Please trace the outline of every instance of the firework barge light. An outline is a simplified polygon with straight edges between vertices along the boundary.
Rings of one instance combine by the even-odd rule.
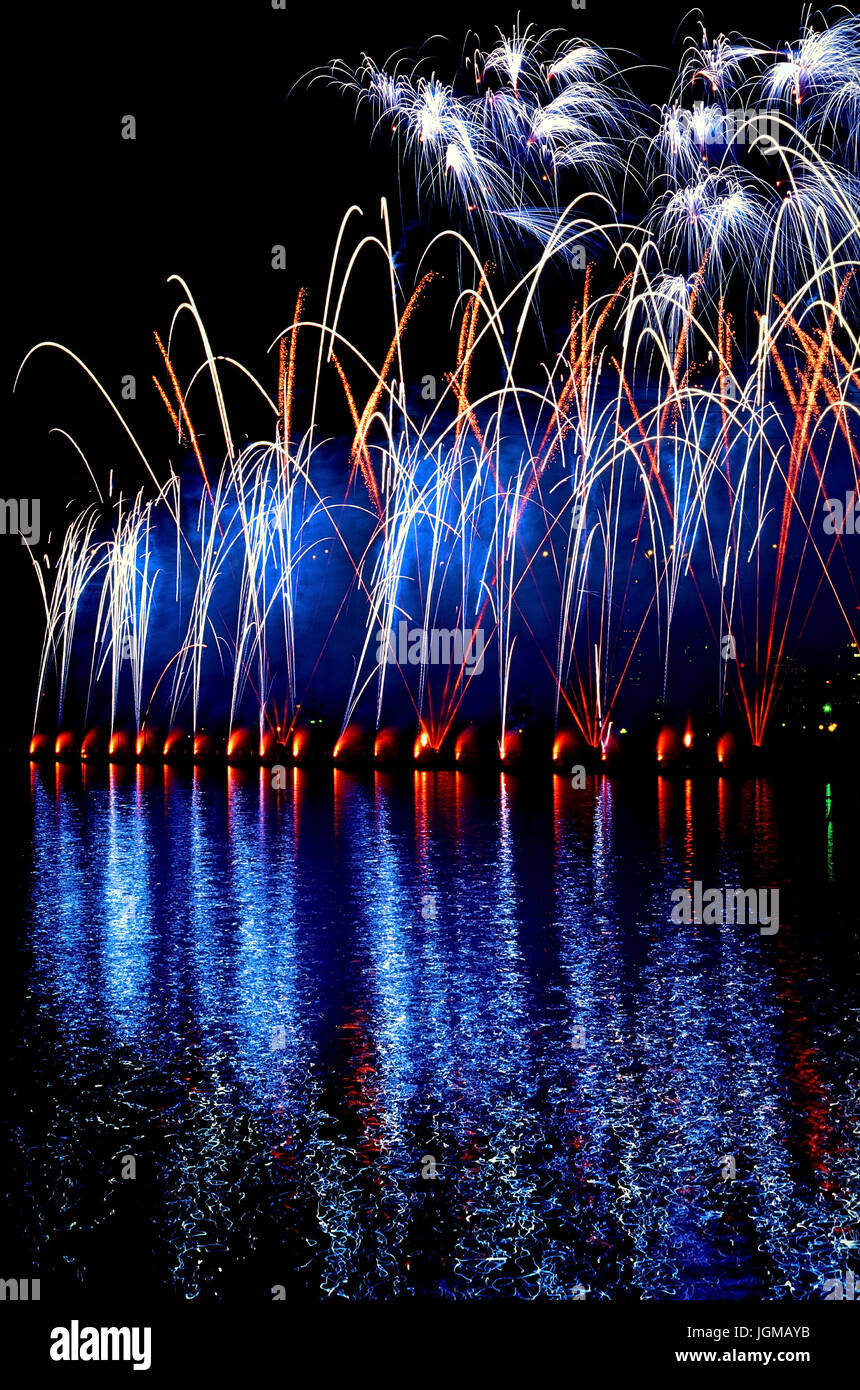
[[[761,765],[761,754],[741,732],[728,729],[712,737],[710,731],[694,736],[689,720],[683,730],[664,725],[654,741],[645,730],[631,736],[626,728],[611,730],[597,749],[588,746],[579,730],[568,726],[553,737],[545,730],[520,726],[508,729],[502,739],[496,724],[470,724],[453,731],[442,745],[435,744],[427,728],[387,727],[374,736],[369,727],[353,723],[338,738],[323,720],[300,725],[284,742],[268,735],[258,747],[256,729],[240,729],[227,739],[202,731],[194,737],[175,729],[164,739],[154,730],[140,734],[135,745],[127,732],[108,737],[100,727],[89,730],[82,739],[69,729],[52,741],[45,735],[34,735],[29,748],[30,764],[138,764],[144,766],[225,766],[267,769],[290,765],[303,768],[361,768],[474,771],[495,768],[510,772],[552,772],[566,778],[578,773],[640,771],[651,766],[662,775],[715,774]],[[839,729],[838,721],[817,725],[832,735]]]

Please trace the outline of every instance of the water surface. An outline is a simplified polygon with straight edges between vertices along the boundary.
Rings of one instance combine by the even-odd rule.
[[[801,794],[788,782],[591,778],[583,791],[557,779],[291,772],[286,791],[273,792],[267,772],[113,769],[36,771],[19,807],[16,862],[24,906],[18,950],[12,952],[14,1065],[8,1106],[15,1154],[6,1196],[21,1257],[47,1290],[128,1288],[205,1299],[312,1297],[821,1298],[823,1281],[853,1266],[858,1234],[858,1056],[857,921],[850,891],[859,820],[847,792],[815,782]],[[781,931],[765,937],[753,925],[679,926],[670,922],[671,892],[697,878],[708,885],[778,886]]]

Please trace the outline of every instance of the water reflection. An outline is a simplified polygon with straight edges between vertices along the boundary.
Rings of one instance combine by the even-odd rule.
[[[270,1296],[271,1287],[350,1297],[412,1295],[634,1298],[820,1297],[822,1281],[851,1266],[857,1239],[857,1142],[849,1127],[858,1105],[857,992],[843,958],[851,919],[846,867],[852,830],[829,787],[826,823],[816,827],[821,860],[798,861],[824,797],[800,803],[767,782],[650,781],[636,788],[595,776],[579,791],[560,778],[534,789],[505,773],[490,784],[460,773],[294,775],[286,789],[274,792],[267,772],[115,768],[105,777],[61,767],[34,774],[29,995],[22,1091],[41,1103],[22,1107],[22,1162],[9,1195],[37,1269],[92,1286],[121,1254],[143,1286],[205,1296]],[[782,931],[770,938],[745,925],[677,926],[670,921],[671,891],[694,882],[780,887]],[[123,1155],[136,1158],[135,1182],[122,1179]]]

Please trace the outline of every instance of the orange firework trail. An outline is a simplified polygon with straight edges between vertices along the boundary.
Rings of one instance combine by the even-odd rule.
[[[402,314],[375,386],[360,417],[352,450],[353,469],[359,456],[363,461],[362,470],[364,478],[374,504],[381,515],[382,506],[366,443],[367,433],[383,392],[392,366],[397,355],[403,333],[414,311],[426,288],[434,277],[433,272],[427,272],[413,292]]]
[[[178,380],[167,352],[157,331],[154,335],[158,347],[162,355],[178,404],[181,417],[183,421],[202,475],[210,502],[214,501],[204,463],[197,439]],[[178,424],[176,416],[171,410],[173,421]],[[162,390],[162,398],[167,402]]]
[[[289,350],[287,349],[286,338],[282,336],[280,343],[278,383],[279,387],[278,415],[282,423],[284,448],[286,453],[292,433],[292,408],[295,377],[295,367],[298,330],[306,298],[306,292],[303,287],[299,292],[296,303],[293,327],[290,334]]]

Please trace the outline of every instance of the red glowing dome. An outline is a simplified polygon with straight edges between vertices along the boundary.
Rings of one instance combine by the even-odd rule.
[[[455,742],[455,760],[459,765],[464,765],[478,761],[480,754],[480,732],[477,726],[471,725],[461,731]]]
[[[30,741],[29,754],[31,759],[38,760],[46,757],[50,755],[52,747],[51,740],[47,734],[41,733],[36,733]]]
[[[55,743],[54,750],[56,758],[60,760],[68,760],[73,756],[76,746],[76,739],[73,731],[62,731],[57,737]]]
[[[194,736],[193,747],[193,752],[195,759],[200,758],[207,758],[211,756],[214,751],[214,739],[212,734],[201,730]]]
[[[736,742],[734,735],[730,732],[725,732],[719,738],[717,742],[717,757],[719,765],[724,766],[731,762],[735,752]]]
[[[365,757],[369,752],[370,744],[368,735],[365,729],[357,724],[351,724],[344,731],[335,744],[333,755],[334,760],[344,762]]]
[[[91,760],[104,755],[105,751],[102,731],[96,727],[87,731],[82,742],[81,751],[81,758],[85,761]]]
[[[182,729],[176,728],[169,732],[164,744],[163,752],[163,756],[168,759],[178,757],[183,753],[185,747],[186,735]]]
[[[500,758],[503,765],[508,766],[518,763],[522,756],[522,732],[518,730],[510,730],[505,733],[500,746]]]
[[[260,738],[259,751],[260,760],[265,763],[270,764],[277,761],[277,744],[282,733],[279,728],[276,730],[266,729]]]
[[[576,759],[582,747],[583,740],[577,730],[567,729],[558,732],[554,741],[552,751],[552,757],[554,765],[566,768]]]
[[[162,747],[162,740],[160,732],[156,728],[144,727],[138,734],[135,747],[137,757],[141,759],[157,757]]]
[[[245,762],[249,761],[254,757],[257,744],[257,731],[251,728],[241,728],[231,732],[227,746],[227,755],[228,761]]]
[[[398,729],[390,727],[382,730],[378,733],[374,742],[374,757],[377,762],[384,763],[394,762],[400,759],[403,753],[403,742],[401,733]]]
[[[108,751],[109,758],[113,761],[123,761],[130,760],[135,756],[134,752],[135,742],[133,734],[126,730],[118,730],[113,733],[110,739]]]
[[[658,763],[663,764],[671,762],[678,758],[680,751],[680,741],[676,730],[668,726],[664,726],[658,736],[656,753]]]
[[[418,763],[425,765],[431,762],[435,759],[437,751],[432,742],[431,737],[427,730],[422,729],[415,741],[413,752],[414,760]]]

